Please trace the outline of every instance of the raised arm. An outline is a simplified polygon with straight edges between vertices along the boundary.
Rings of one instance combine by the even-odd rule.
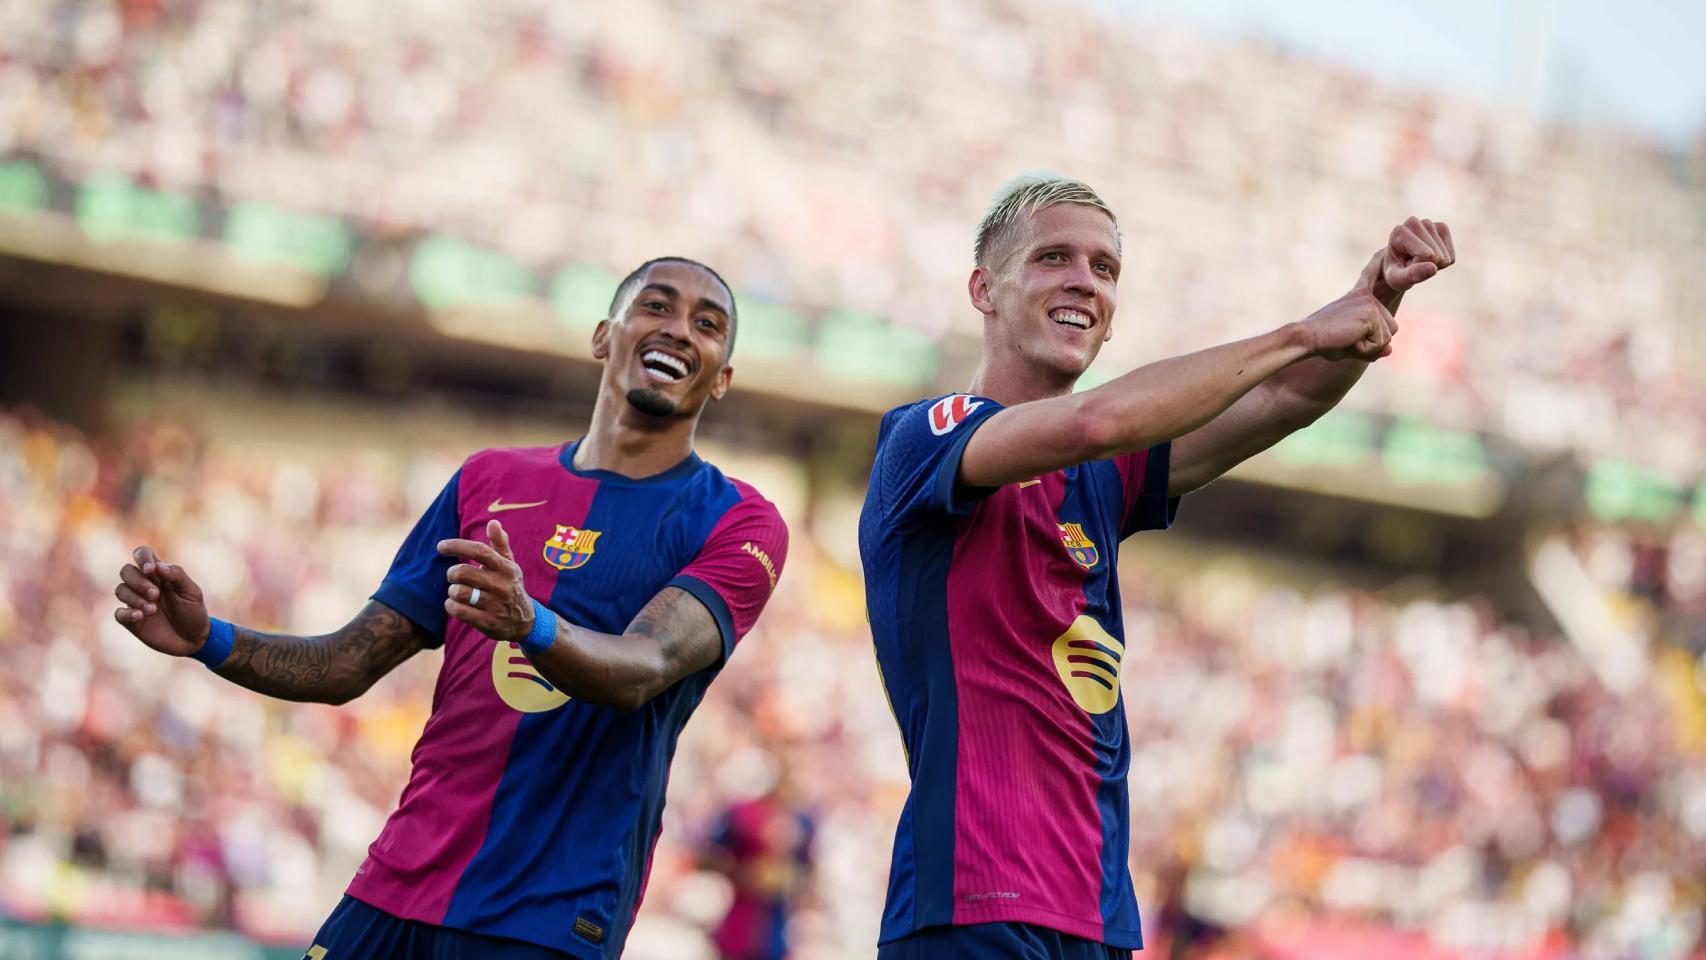
[[[319,636],[274,635],[235,626],[230,654],[214,669],[222,677],[257,692],[285,700],[342,704],[367,691],[376,681],[423,648],[429,639],[424,630],[387,606],[374,600],[341,629]],[[202,591],[181,565],[163,562],[150,546],[135,549],[133,562],[122,567],[115,595],[126,605],[115,610],[115,619],[152,649],[174,656],[189,657],[201,652],[212,630]]]
[[[1391,334],[1391,317],[1367,291],[1353,291],[1304,319],[1259,336],[1152,363],[1084,393],[1018,404],[994,414],[973,434],[960,461],[959,482],[970,487],[994,487],[1027,479],[1068,466],[1134,451],[1183,436],[1221,414],[1260,383],[1292,365],[1312,357],[1374,359],[1384,354]]]
[[[681,587],[666,586],[634,617],[621,634],[609,634],[587,629],[555,616],[555,632],[544,649],[527,654],[546,680],[571,697],[622,711],[634,711],[684,677],[715,664],[723,652],[723,633],[716,619],[702,601]],[[525,643],[535,629],[536,610],[501,524],[494,519],[487,525],[491,544],[461,539],[446,540],[439,549],[463,560],[448,571],[450,585],[445,607],[448,613],[499,642]],[[470,603],[475,588],[482,591],[477,604]]]
[[[1339,403],[1367,370],[1369,362],[1334,362],[1317,356],[1287,367],[1265,380],[1212,420],[1176,440],[1171,454],[1168,493],[1174,497],[1198,488],[1320,418]],[[1367,291],[1394,316],[1405,292],[1455,263],[1455,249],[1446,223],[1411,218],[1393,229],[1387,246],[1377,251],[1363,270],[1352,292]]]

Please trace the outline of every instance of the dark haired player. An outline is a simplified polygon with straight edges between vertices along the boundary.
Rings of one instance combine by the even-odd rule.
[[[619,956],[643,894],[677,736],[708,686],[766,604],[786,556],[787,532],[772,503],[695,455],[694,433],[704,407],[729,389],[736,316],[733,293],[713,270],[692,260],[665,257],[640,266],[619,285],[608,317],[593,332],[593,355],[605,365],[587,436],[561,446],[485,450],[468,459],[417,523],[368,606],[341,630],[319,637],[270,635],[210,618],[200,590],[185,570],[143,545],[120,573],[118,621],[157,651],[200,659],[227,680],[287,700],[345,703],[425,646],[446,649],[434,699],[400,803],[307,955],[316,960],[387,958],[613,958]]]

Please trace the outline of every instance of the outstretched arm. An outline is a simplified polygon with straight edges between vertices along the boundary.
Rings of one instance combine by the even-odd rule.
[[[1373,360],[1385,352],[1391,333],[1391,317],[1368,291],[1352,291],[1306,318],[1260,336],[1149,364],[1084,393],[1019,404],[994,414],[970,437],[960,462],[958,482],[971,487],[997,487],[1072,465],[1139,450],[1183,436],[1222,414],[1248,392],[1282,370],[1312,357],[1332,360],[1350,357]]]
[[[700,600],[684,589],[668,585],[649,601],[620,634],[599,633],[556,617],[555,637],[542,652],[528,654],[544,679],[572,697],[623,711],[636,710],[682,678],[717,663],[723,648],[723,637],[716,619]],[[535,610],[502,524],[493,519],[486,528],[491,544],[461,539],[444,540],[439,549],[462,560],[446,574],[451,584],[445,604],[446,612],[500,642],[521,643],[534,628]],[[477,604],[470,603],[475,588],[482,591]]]
[[[1336,406],[1367,370],[1369,362],[1337,362],[1314,357],[1285,368],[1266,379],[1218,416],[1175,441],[1171,455],[1168,494],[1175,497],[1199,488],[1296,431],[1306,427]],[[1388,245],[1375,253],[1360,275],[1353,292],[1367,291],[1390,313],[1395,315],[1405,291],[1455,263],[1455,249],[1446,223],[1412,218],[1392,230]],[[1395,319],[1390,330],[1398,331]]]
[[[387,606],[374,600],[338,631],[311,637],[267,634],[235,626],[231,652],[214,671],[234,683],[279,699],[342,704],[366,691],[372,684],[424,647],[429,638],[424,630]],[[132,563],[122,567],[115,595],[126,605],[115,611],[115,620],[153,649],[175,656],[190,657],[203,650],[212,628],[201,589],[180,565],[163,562],[150,546],[135,549]]]

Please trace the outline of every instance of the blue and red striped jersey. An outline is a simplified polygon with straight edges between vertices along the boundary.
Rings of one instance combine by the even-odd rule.
[[[467,460],[412,530],[374,596],[442,640],[445,653],[428,721],[413,754],[411,775],[400,802],[348,888],[349,895],[398,917],[549,946],[586,959],[619,957],[642,896],[663,810],[668,771],[679,733],[718,671],[766,604],[787,555],[787,530],[773,504],[694,454],[663,474],[641,479],[572,467],[574,443],[553,447],[486,450]],[[451,537],[485,540],[485,523],[495,516],[505,525],[529,593],[569,622],[615,635],[666,585],[685,589],[710,609],[722,633],[723,657],[717,664],[682,680],[634,712],[624,713],[575,700],[546,682],[515,643],[498,643],[445,613],[446,569],[457,560],[437,553],[437,542]]]
[[[996,489],[967,488],[958,481],[960,459],[974,431],[1003,408],[988,398],[956,395],[896,408],[883,418],[859,531],[869,613],[881,674],[907,749],[912,787],[897,829],[881,938],[885,943],[933,926],[1002,922],[1034,924],[1122,948],[1141,948],[1142,936],[1129,868],[1128,736],[1119,679],[1126,658],[1116,564],[1119,542],[1139,530],[1167,527],[1177,506],[1166,494],[1170,445],[1074,466]]]

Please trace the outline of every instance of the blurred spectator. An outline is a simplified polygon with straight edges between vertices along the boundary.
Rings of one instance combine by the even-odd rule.
[[[1180,956],[1311,956],[1391,950],[1407,935],[1450,955],[1683,957],[1699,943],[1706,900],[1706,678],[1699,624],[1706,587],[1703,535],[1583,528],[1575,543],[1583,564],[1651,650],[1652,670],[1629,692],[1610,691],[1573,647],[1541,629],[1499,619],[1483,600],[1446,598],[1414,583],[1378,594],[1339,584],[1330,573],[1235,556],[1164,566],[1131,555],[1124,566],[1129,669],[1122,683],[1134,734],[1132,863],[1152,945]],[[224,683],[197,664],[153,655],[110,621],[112,574],[133,543],[149,539],[199,572],[217,609],[256,624],[333,625],[359,605],[418,509],[455,463],[433,452],[311,459],[313,451],[210,444],[166,423],[112,445],[31,415],[0,414],[0,908],[23,916],[170,926],[231,925],[254,935],[300,938],[324,917],[395,802],[431,692],[437,658],[424,655],[345,708],[281,704]],[[856,580],[803,537],[784,589],[685,731],[633,956],[686,958],[774,945],[776,908],[791,902],[790,957],[866,956],[875,938],[891,836],[905,792],[905,761],[875,674]]]
[[[1299,317],[1344,289],[1393,224],[1412,213],[1450,221],[1463,253],[1455,278],[1405,308],[1398,354],[1350,402],[1511,437],[1534,451],[1623,456],[1692,482],[1706,474],[1706,417],[1699,403],[1706,358],[1695,275],[1706,249],[1706,163],[1622,135],[1553,129],[1487,105],[1393,88],[1257,43],[1226,44],[1130,17],[1120,6],[976,0],[847,4],[733,0],[709,8],[661,0],[595,5],[522,0],[287,4],[237,0],[183,4],[13,0],[0,9],[0,152],[37,155],[75,180],[103,170],[229,202],[256,200],[349,217],[372,232],[445,231],[502,249],[541,269],[572,259],[618,268],[668,249],[694,252],[757,297],[874,315],[933,338],[975,329],[963,292],[972,228],[995,185],[1021,170],[1051,166],[1094,183],[1121,216],[1127,244],[1121,331],[1104,352],[1098,376]]]
[[[1107,22],[1113,6],[989,2],[547,4],[538,0],[265,4],[10,0],[0,6],[0,155],[36,155],[74,181],[103,170],[230,203],[254,199],[347,217],[375,234],[446,231],[501,249],[540,269],[573,259],[617,268],[669,249],[702,256],[759,297],[871,314],[938,340],[971,328],[962,292],[972,228],[992,188],[1016,171],[1049,166],[1093,182],[1121,214],[1127,264],[1120,322],[1097,375],[1297,317],[1342,290],[1390,226],[1411,212],[1450,221],[1464,258],[1451,283],[1404,307],[1398,353],[1351,395],[1353,405],[1508,436],[1533,453],[1625,457],[1692,484],[1706,477],[1706,352],[1696,274],[1706,247],[1705,165],[1619,136],[1551,130],[1472,102],[1391,90],[1283,51]],[[1409,583],[1378,593],[1251,559],[1125,566],[1134,874],[1152,945],[1180,956],[1483,956],[1682,957],[1699,948],[1706,887],[1706,533],[1583,525],[1570,541],[1621,626],[1648,645],[1652,669],[1633,690],[1609,690],[1577,651],[1544,627],[1501,620],[1484,601]],[[344,708],[276,704],[144,649],[110,619],[112,576],[133,544],[150,541],[195,569],[220,614],[258,626],[329,629],[358,607],[460,451],[379,451],[345,458],[293,447],[208,442],[168,423],[108,441],[26,414],[0,415],[0,911],[89,922],[230,926],[260,936],[302,937],[323,919],[397,800],[439,663],[426,653]],[[791,855],[794,902],[787,942],[797,958],[869,956],[905,782],[904,757],[875,673],[857,578],[800,536],[782,590],[682,735],[665,826],[630,956],[682,960],[730,950],[752,891],[701,868],[703,837],[754,855],[749,820],[779,821],[749,796],[752,758],[769,756],[792,784],[781,810],[810,810],[810,854]]]
[[[732,889],[731,906],[710,936],[723,960],[784,960],[788,955],[787,921],[796,901],[808,888],[814,825],[812,819],[796,807],[796,793],[785,769],[778,769],[774,759],[761,754],[763,768],[750,773],[760,786],[759,796],[730,805],[717,819],[703,857],[706,867],[728,878]]]

